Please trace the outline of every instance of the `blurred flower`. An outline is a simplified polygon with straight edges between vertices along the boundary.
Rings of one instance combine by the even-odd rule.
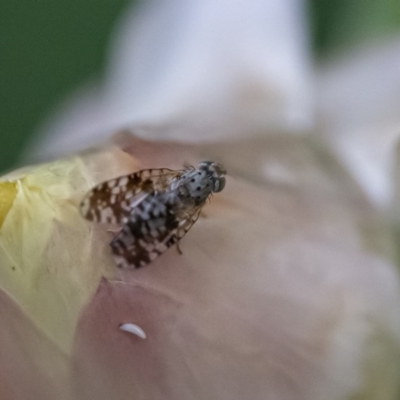
[[[149,0],[127,11],[118,28],[112,49],[107,80],[103,86],[88,85],[77,92],[58,114],[44,128],[44,139],[30,152],[43,157],[59,155],[68,151],[81,149],[83,145],[96,144],[102,138],[107,138],[111,132],[129,126],[134,127],[136,134],[148,139],[169,139],[194,142],[255,136],[265,136],[265,132],[305,132],[311,128],[313,119],[311,71],[307,34],[302,0],[258,0],[229,2],[225,0],[197,0],[189,2],[178,0],[166,3],[159,0]]]
[[[373,202],[381,208],[386,209],[393,203],[394,195],[397,152],[397,144],[400,133],[400,76],[398,72],[400,67],[400,37],[383,43],[375,43],[361,47],[350,53],[332,60],[321,67],[318,74],[319,112],[322,136],[327,140],[330,146],[350,170]]]
[[[342,154],[328,128],[310,137],[313,119],[311,71],[302,3],[295,0],[236,2],[197,0],[190,3],[176,0],[167,4],[157,1],[145,3],[136,15],[128,13],[121,25],[106,87],[84,89],[52,124],[44,141],[36,149],[36,156],[47,157],[64,153],[101,140],[111,128],[129,127],[136,135],[159,140],[151,142],[122,133],[114,138],[113,146],[14,173],[2,179],[0,211],[0,276],[2,292],[0,371],[8,384],[0,387],[0,398],[25,398],[29,390],[33,399],[217,399],[372,399],[387,400],[397,398],[400,367],[400,297],[393,239],[387,222],[335,156]],[[173,168],[207,157],[224,163],[233,177],[228,177],[226,189],[205,208],[205,214],[182,242],[183,257],[171,249],[149,267],[134,271],[117,271],[109,255],[107,227],[92,225],[81,219],[76,208],[85,191],[101,180],[141,168],[165,166]],[[319,111],[325,117],[330,107],[326,100]],[[329,85],[322,74],[319,83]],[[357,171],[348,163],[354,177]],[[43,347],[43,359],[37,354]]]

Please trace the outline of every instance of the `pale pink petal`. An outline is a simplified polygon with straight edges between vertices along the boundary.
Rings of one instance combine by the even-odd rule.
[[[131,397],[147,399],[260,399],[305,400],[366,398],[373,399],[393,399],[397,389],[397,377],[400,367],[399,357],[400,301],[397,271],[393,265],[366,251],[367,233],[372,241],[381,234],[390,242],[384,227],[375,224],[372,231],[365,231],[361,221],[374,215],[368,204],[357,199],[332,197],[332,192],[320,190],[316,184],[311,192],[287,186],[256,187],[239,179],[228,178],[226,191],[214,196],[212,203],[205,208],[205,214],[182,242],[183,257],[172,248],[149,266],[140,270],[120,272],[112,282],[102,281],[96,294],[81,316],[74,349],[76,391],[78,398],[123,399]],[[126,323],[137,325],[146,333],[146,340],[119,328]]]
[[[5,400],[65,400],[69,399],[68,365],[67,358],[47,336],[39,329],[33,323],[28,317],[4,291],[0,290],[0,399]]]

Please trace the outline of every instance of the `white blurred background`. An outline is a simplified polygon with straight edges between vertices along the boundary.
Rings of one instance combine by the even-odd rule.
[[[2,5],[1,20],[3,43],[1,70],[3,110],[0,126],[3,141],[0,168],[5,170],[17,162],[38,161],[62,155],[102,141],[116,130],[131,127],[137,134],[147,138],[198,142],[282,134],[298,135],[311,134],[323,138],[356,178],[374,203],[385,208],[393,197],[392,180],[395,167],[395,151],[400,123],[400,52],[400,5],[395,0],[351,1],[260,0],[242,1],[212,0],[172,1],[148,0],[133,2],[123,0],[93,2],[68,1],[31,3],[26,0]]]

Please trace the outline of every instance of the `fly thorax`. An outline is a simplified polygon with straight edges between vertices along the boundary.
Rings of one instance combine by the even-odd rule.
[[[178,191],[181,201],[195,205],[201,205],[208,197],[211,193],[211,183],[207,175],[204,171],[192,170],[194,171],[189,171],[182,177],[180,187],[179,185]]]

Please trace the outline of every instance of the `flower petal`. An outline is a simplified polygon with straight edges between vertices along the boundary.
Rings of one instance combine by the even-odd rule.
[[[255,0],[233,3],[228,0],[193,0],[189,2],[174,0],[166,3],[154,0],[145,2],[139,9],[135,6],[129,9],[119,25],[110,56],[108,75],[102,88],[88,85],[73,96],[45,128],[43,140],[37,142],[31,152],[40,157],[58,156],[68,151],[79,150],[83,144],[96,143],[107,136],[110,131],[128,127],[134,128],[136,134],[148,139],[170,139],[195,142],[282,132],[296,133],[308,131],[313,123],[313,100],[311,78],[311,67],[304,6],[304,2],[296,0]]]
[[[58,400],[69,399],[68,372],[67,358],[48,337],[29,320],[27,315],[22,311],[4,291],[0,290],[0,375],[1,379],[0,390],[0,399],[5,400],[22,400],[26,399],[39,400]]]
[[[267,130],[299,132],[309,129],[312,121],[311,91],[310,78],[311,74],[304,5],[303,1],[283,0],[254,0],[232,4],[229,0],[195,0],[188,3],[177,0],[164,3],[156,0],[147,2],[138,12],[134,9],[126,15],[118,31],[118,37],[111,58],[110,80],[107,85],[107,94],[111,108],[110,113],[117,123],[145,128],[144,133],[158,139],[200,140],[233,137],[263,133]]]
[[[121,272],[118,281],[102,281],[96,294],[81,316],[74,346],[77,393],[86,398],[124,398],[130,395],[148,399],[283,399],[348,399],[368,393],[371,399],[392,399],[397,389],[397,374],[400,369],[399,353],[400,305],[398,278],[394,266],[363,253],[356,228],[344,235],[351,223],[346,228],[328,229],[340,215],[340,208],[326,207],[327,197],[310,204],[310,198],[284,188],[270,187],[268,191],[238,180],[228,179],[226,190],[214,198],[212,204],[205,208],[205,215],[182,242],[183,256],[171,249],[145,269]],[[118,328],[127,322],[141,327],[146,334],[146,341]]]
[[[102,275],[107,275],[113,265],[107,247],[98,243],[107,243],[107,232],[91,227],[79,214],[77,206],[87,190],[100,180],[131,171],[137,164],[134,159],[116,149],[105,151],[34,167],[6,176],[0,184],[0,197],[8,200],[8,210],[0,231],[0,277],[1,285],[49,336],[66,352],[69,348],[74,334],[77,317],[83,305],[94,292]]]
[[[366,46],[327,63],[320,68],[318,83],[318,91],[321,116],[321,132],[337,154],[358,181],[373,202],[380,207],[387,208],[393,199],[393,176],[400,125],[399,107],[400,103],[400,80],[398,72],[400,64],[400,42],[398,39],[390,42]]]
[[[17,193],[16,185],[15,182],[0,182],[0,191],[1,195],[0,200],[0,229],[13,203]]]
[[[115,149],[49,164],[24,173],[23,177],[7,176],[19,189],[1,228],[1,284],[57,345],[69,352],[74,332],[72,384],[74,398],[121,399],[134,397],[150,399],[263,399],[267,397],[281,399],[334,400],[368,396],[372,400],[393,400],[398,387],[397,379],[400,368],[400,293],[397,269],[390,263],[392,242],[385,225],[368,202],[350,185],[336,181],[340,175],[326,173],[319,163],[296,163],[308,158],[309,152],[297,159],[296,144],[273,148],[276,158],[284,151],[283,164],[299,171],[294,182],[263,180],[256,184],[228,176],[226,188],[205,207],[203,215],[182,242],[183,256],[171,249],[144,269],[132,271],[116,270],[108,251],[107,227],[88,224],[77,214],[77,205],[82,195],[92,184],[143,165],[141,157],[154,166],[170,166],[197,159],[210,149],[160,144],[156,145],[125,137],[124,149],[135,157]],[[125,323],[146,335],[146,339],[120,329]],[[22,261],[14,271],[9,261],[14,259]],[[113,282],[101,277],[113,270]]]

